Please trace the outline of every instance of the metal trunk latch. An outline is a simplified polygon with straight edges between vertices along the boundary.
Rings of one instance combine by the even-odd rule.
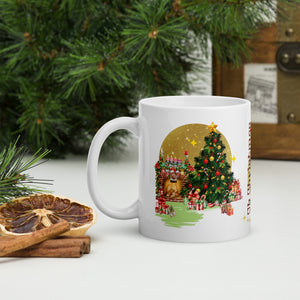
[[[282,45],[277,51],[276,56],[276,62],[279,69],[284,72],[293,73],[300,73],[300,42],[287,42]]]

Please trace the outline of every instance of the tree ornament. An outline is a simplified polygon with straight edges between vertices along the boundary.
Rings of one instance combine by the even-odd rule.
[[[200,189],[199,188],[195,190],[197,191],[195,192],[200,193]]]
[[[214,157],[212,156],[211,155],[209,159],[212,163],[214,161]]]
[[[208,160],[205,158],[203,162],[204,164],[208,164]]]
[[[206,168],[203,170],[207,177],[209,177],[209,174],[207,172],[208,168]]]
[[[223,175],[221,175],[221,180],[224,180],[225,178],[225,176]]]
[[[216,154],[218,155],[217,162],[219,161],[222,155],[222,154],[223,153],[219,152]]]
[[[217,141],[216,137],[213,141],[213,143],[216,143]]]
[[[216,171],[215,174],[217,176],[219,176],[220,172],[219,174],[219,171]]]
[[[221,146],[219,145],[218,144],[217,149],[221,149]]]
[[[208,187],[207,184],[204,184],[203,187],[205,189],[209,188]]]
[[[189,183],[188,188],[192,188],[192,184],[190,184]]]
[[[188,166],[188,171],[190,172],[194,171],[194,168],[192,166]]]

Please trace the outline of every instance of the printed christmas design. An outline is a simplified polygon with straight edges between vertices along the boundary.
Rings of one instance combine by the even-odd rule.
[[[239,179],[234,178],[234,174],[230,168],[237,158],[231,154],[230,147],[226,139],[217,129],[218,125],[213,122],[209,125],[197,124],[190,124],[179,127],[172,131],[165,139],[160,149],[159,160],[155,163],[156,183],[156,200],[155,213],[164,221],[167,226],[177,227],[195,225],[198,221],[204,217],[204,211],[206,210],[219,208],[220,212],[231,217],[234,213],[232,202],[242,199],[242,194]],[[194,162],[189,161],[191,156]]]

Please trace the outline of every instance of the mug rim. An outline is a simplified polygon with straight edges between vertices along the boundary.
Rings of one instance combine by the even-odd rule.
[[[138,104],[156,108],[181,109],[220,109],[238,107],[236,106],[250,105],[250,101],[246,99],[235,97],[224,96],[204,95],[176,95],[172,96],[161,96],[145,98],[140,100]]]

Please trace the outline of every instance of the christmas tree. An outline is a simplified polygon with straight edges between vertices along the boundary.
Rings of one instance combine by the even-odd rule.
[[[271,1],[231,0],[218,1],[142,0],[137,1],[123,0],[106,1],[96,0],[55,0],[51,1],[29,0],[2,0],[0,4],[0,122],[2,131],[0,137],[0,147],[6,145],[20,133],[22,143],[33,151],[41,147],[52,148],[52,154],[57,156],[85,151],[93,135],[106,122],[113,118],[125,115],[133,117],[136,113],[136,103],[138,99],[147,96],[168,95],[177,94],[183,91],[189,92],[190,84],[187,79],[187,74],[194,70],[201,74],[207,70],[201,64],[208,56],[207,46],[210,39],[215,54],[220,60],[238,64],[242,55],[246,55],[250,52],[245,41],[271,18],[275,9]],[[112,136],[109,145],[118,146],[124,133],[117,133]],[[201,55],[201,59],[192,55],[197,48]],[[285,0],[276,2],[298,2]]]
[[[224,201],[228,202],[229,198],[229,194],[231,190],[233,181],[233,173],[230,171],[231,167],[227,160],[225,150],[226,148],[221,139],[221,134],[216,129],[217,125],[212,122],[212,124],[208,126],[209,130],[209,135],[205,137],[205,145],[199,156],[194,158],[195,162],[194,171],[189,174],[188,181],[182,193],[187,193],[188,189],[193,191],[198,189],[199,193],[205,195],[207,203],[213,203],[217,201],[220,205]]]

